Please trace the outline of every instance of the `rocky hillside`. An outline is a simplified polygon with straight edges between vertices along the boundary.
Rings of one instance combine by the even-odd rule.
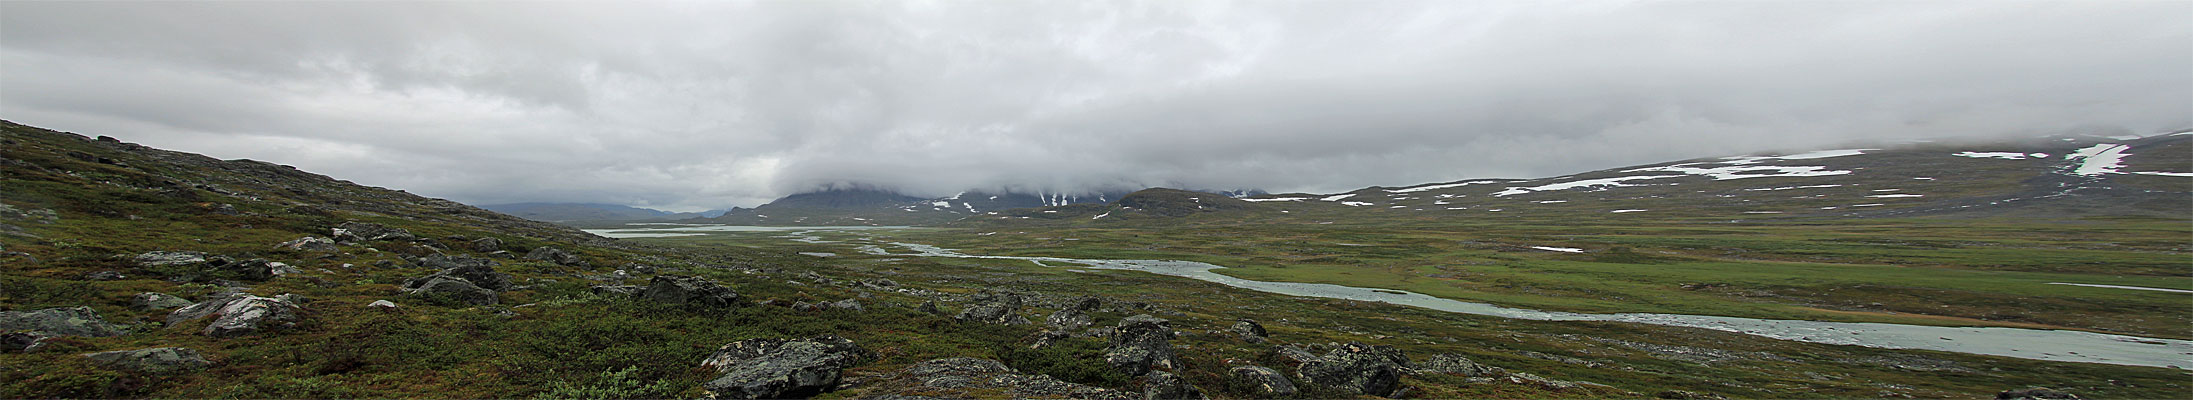
[[[536,221],[555,222],[641,221],[679,220],[711,217],[720,215],[729,210],[721,210],[698,213],[676,213],[651,209],[609,204],[563,203],[515,203],[483,205],[479,207],[488,210]]]

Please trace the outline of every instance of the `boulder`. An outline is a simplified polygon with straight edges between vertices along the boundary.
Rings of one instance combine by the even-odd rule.
[[[556,264],[570,266],[579,266],[583,265],[583,260],[576,256],[553,247],[542,246],[535,248],[526,254],[525,258],[534,260],[547,261],[552,262]]]
[[[437,295],[444,296],[463,303],[477,305],[489,305],[496,304],[499,300],[495,291],[480,287],[465,278],[437,273],[432,275],[407,281],[403,288],[405,293],[415,295]]]
[[[148,292],[134,295],[131,300],[130,309],[137,311],[168,311],[191,305],[190,301],[175,296],[159,293]]]
[[[134,257],[133,261],[143,267],[159,267],[198,264],[207,261],[204,253],[196,252],[180,252],[154,251],[140,254]]]
[[[112,337],[125,334],[121,327],[104,321],[92,308],[82,306],[43,309],[31,311],[0,311],[0,331],[32,331],[44,333],[50,336]]]
[[[840,372],[868,357],[869,353],[849,340],[832,336],[824,336],[810,339],[789,340],[781,339],[750,339],[725,345],[704,361],[702,366],[715,368],[723,374],[703,385],[714,398],[763,399],[806,398],[835,389],[840,380]]]
[[[1494,377],[1503,376],[1508,373],[1502,368],[1483,365],[1457,354],[1443,353],[1433,355],[1424,361],[1411,364],[1412,369],[1420,373],[1457,374],[1467,377]]]
[[[1069,307],[1055,312],[1046,318],[1046,324],[1053,329],[1063,331],[1071,331],[1085,328],[1093,324],[1093,318],[1081,310]]]
[[[1119,391],[1061,381],[1046,375],[1025,375],[995,360],[972,358],[946,358],[920,362],[908,367],[904,374],[916,384],[910,391],[934,396],[943,391],[946,398],[998,397],[997,392],[1002,391],[1014,398],[1118,399],[1122,400],[1137,397]]]
[[[1193,400],[1206,398],[1203,393],[1185,380],[1173,374],[1161,371],[1154,371],[1149,374],[1144,386],[1144,392],[1143,399],[1148,400]]]
[[[239,293],[212,300],[194,304],[172,312],[166,319],[168,325],[173,326],[206,317],[215,317],[214,321],[201,330],[201,334],[212,337],[225,338],[283,329],[295,326],[301,319],[301,309],[291,302],[276,298],[261,297]]]
[[[33,331],[9,331],[0,334],[0,351],[15,352],[28,352],[39,346],[41,342],[54,336],[43,332]]]
[[[369,241],[410,241],[417,238],[406,230],[373,223],[366,223],[351,221],[342,224],[332,230],[331,237],[338,242],[351,243]]]
[[[377,300],[368,304],[366,307],[370,309],[376,309],[393,310],[400,307],[395,303],[385,299],[383,300]]]
[[[147,375],[171,375],[202,370],[212,364],[193,349],[178,347],[162,347],[145,349],[101,352],[83,354],[94,363],[105,368]]]
[[[310,236],[300,238],[275,245],[276,249],[300,251],[335,251],[338,249],[334,240]]]
[[[1999,393],[1994,397],[1999,400],[2076,400],[2081,398],[2073,394],[2044,387],[2008,390]]]
[[[1253,320],[1249,319],[1240,319],[1230,327],[1230,331],[1238,335],[1245,341],[1252,344],[1260,344],[1268,341],[1268,333],[1260,324]]]
[[[699,277],[667,275],[658,275],[651,280],[649,285],[638,294],[638,298],[659,303],[711,307],[728,307],[736,305],[739,295],[731,289]]]
[[[1178,363],[1169,341],[1173,333],[1169,321],[1144,314],[1124,318],[1115,329],[1109,340],[1110,346],[1104,354],[1106,362],[1122,373],[1129,376],[1140,376],[1147,373],[1153,368],[1177,369]]]
[[[1303,384],[1326,388],[1346,393],[1390,397],[1400,388],[1399,379],[1406,366],[1393,359],[1400,353],[1389,347],[1368,345],[1361,343],[1348,343],[1332,350],[1322,357],[1305,362],[1298,367],[1297,375]]]
[[[485,253],[490,253],[503,251],[503,242],[499,239],[491,237],[487,237],[474,240],[470,243],[475,251]]]
[[[1007,292],[991,290],[985,290],[974,297],[971,304],[955,317],[957,320],[997,324],[1018,325],[1031,323],[1024,317],[1017,314],[1024,302],[1023,298],[1019,295]]]
[[[225,258],[215,258],[208,261],[207,265],[211,267],[211,271],[223,274],[215,276],[226,276],[249,281],[264,281],[270,279],[274,276],[273,271],[275,267],[270,261],[263,259],[250,259],[242,261],[231,261]]]
[[[935,315],[943,315],[944,313],[937,305],[934,300],[926,300],[916,308],[917,310],[924,313]]]
[[[865,311],[865,308],[855,299],[849,298],[835,302],[828,303],[828,308],[852,311]]]
[[[118,271],[112,270],[102,270],[85,274],[83,278],[86,280],[97,281],[108,281],[126,279],[126,275]]]
[[[1251,389],[1256,396],[1265,398],[1294,396],[1298,392],[1294,384],[1282,374],[1271,369],[1257,366],[1239,366],[1230,369],[1229,372],[1233,379],[1242,385]]]
[[[474,285],[492,291],[505,291],[511,288],[511,275],[494,271],[495,262],[489,259],[461,256],[430,255],[412,260],[414,265],[425,268],[439,269],[437,273],[425,277],[415,278],[411,281],[420,281],[438,275],[462,278]],[[414,286],[408,280],[406,286]]]

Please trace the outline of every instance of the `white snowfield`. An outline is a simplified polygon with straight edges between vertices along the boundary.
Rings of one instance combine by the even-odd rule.
[[[1283,197],[1281,198],[1257,199],[1241,199],[1242,201],[1253,202],[1264,202],[1287,201],[1301,201],[1308,200],[1308,198],[1298,197]]]
[[[2107,288],[2138,290],[2154,291],[2178,293],[2193,293],[2193,291],[2176,289],[2116,285],[2096,284],[2066,283],[2062,282],[2050,282],[2051,285],[2064,285],[2088,287]]]
[[[1374,203],[1364,202],[1344,201],[1340,204],[1351,206],[1368,206],[1375,205]]]
[[[1396,193],[1407,193],[1450,188],[1470,185],[1498,183],[1502,181],[1467,181],[1445,184],[1439,184],[1387,190],[1387,192]]]
[[[2124,167],[2121,163],[2122,158],[2130,155],[2123,152],[2130,146],[2108,143],[2087,147],[2071,154],[2066,155],[2066,160],[2082,160],[2081,164],[2071,173],[2075,175],[2092,176],[2107,174],[2121,174],[2118,169]]]
[[[1640,212],[1649,211],[1642,209],[1622,209],[1618,210],[1613,210],[1609,213],[1625,213]]]
[[[2013,160],[2022,160],[2030,158],[2044,158],[2048,156],[2046,153],[2031,153],[2032,155],[2026,153],[2014,152],[1977,152],[1967,151],[1953,154],[1955,156],[1973,158],[1995,158]]]
[[[1628,181],[1673,178],[1680,177],[1685,175],[1648,175],[1644,176],[1634,176],[1594,179],[1556,183],[1532,187],[1510,187],[1503,191],[1494,193],[1495,197],[1503,197],[1534,192],[1551,191],[1591,187],[1610,187],[1640,186],[1623,184]]]
[[[1865,196],[1872,198],[1909,198],[1924,197],[1924,195],[1918,194],[1904,194],[1901,193],[1897,194],[1893,194],[1873,195]]]
[[[1752,164],[1769,160],[1800,160],[1829,158],[1865,154],[1863,152],[1878,149],[1842,149],[1840,150],[1823,150],[1789,155],[1775,156],[1744,156],[1724,157],[1721,163],[1730,164]]]
[[[1322,201],[1339,201],[1353,196],[1356,194],[1351,193],[1347,194],[1343,194],[1331,196],[1320,199]]]
[[[1530,248],[1539,250],[1570,253],[1581,253],[1585,251],[1583,249],[1575,248],[1550,247],[1542,246],[1530,246]]]
[[[1855,172],[1848,170],[1829,170],[1823,166],[1759,166],[1745,165],[1704,168],[1683,166],[1692,164],[1634,169],[1623,172],[1677,172],[1692,175],[1710,176],[1717,180],[1726,180],[1767,177],[1808,177],[1845,175]]]
[[[1841,187],[1841,184],[1825,184],[1823,185],[1793,186],[1789,187],[1763,188],[1744,189],[1748,191],[1775,191],[1797,189],[1826,188]]]

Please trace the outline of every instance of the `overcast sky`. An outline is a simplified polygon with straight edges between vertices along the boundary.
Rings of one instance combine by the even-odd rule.
[[[679,210],[745,206],[830,184],[873,184],[931,197],[973,188],[1058,191],[1151,186],[1326,192],[1485,177],[1539,177],[1658,161],[1874,141],[2040,134],[2079,131],[2144,134],[2193,127],[2193,1],[2026,2],[1726,1],[1715,2],[1263,1],[1054,2],[977,0],[944,2],[460,3],[232,2],[228,3],[0,2],[0,119],[221,157],[272,161],[353,181],[477,204],[534,201],[603,202]]]

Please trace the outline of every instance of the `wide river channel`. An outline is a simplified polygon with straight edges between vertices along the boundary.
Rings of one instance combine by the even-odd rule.
[[[1597,314],[1531,310],[1452,300],[1412,292],[1312,283],[1254,281],[1213,273],[1224,266],[1190,261],[1164,260],[1109,260],[1068,258],[972,255],[929,245],[892,242],[912,253],[894,253],[877,245],[861,246],[865,253],[880,255],[1024,260],[1048,267],[1078,267],[1137,271],[1195,279],[1245,289],[1286,295],[1389,303],[1450,312],[1544,321],[1611,321],[1701,328],[1805,342],[1901,349],[1918,349],[2045,360],[2179,368],[2193,367],[2193,341],[2141,337],[2080,331],[1990,327],[1951,327],[1897,324],[1780,320],[1701,315],[1638,313]],[[795,232],[792,238],[811,243],[820,242],[798,231],[835,230],[831,227],[678,227],[602,230],[588,230],[608,237],[640,237],[681,236],[681,233],[774,231]]]

